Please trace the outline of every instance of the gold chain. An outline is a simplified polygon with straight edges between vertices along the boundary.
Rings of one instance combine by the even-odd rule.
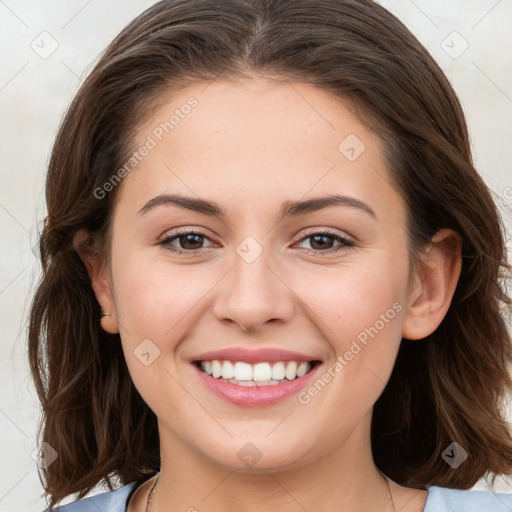
[[[157,486],[159,480],[160,474],[159,472],[157,476],[157,477],[149,493],[146,505],[146,512],[149,512],[149,509],[152,498]]]
[[[158,474],[156,479],[148,495],[148,497],[146,507],[146,511],[144,512],[149,512],[150,508],[150,505],[152,498],[157,486],[159,480],[160,474]],[[380,472],[384,479],[388,490],[388,499],[393,509],[393,512],[396,512],[396,510],[392,496],[392,495],[389,484],[388,479],[382,472]]]

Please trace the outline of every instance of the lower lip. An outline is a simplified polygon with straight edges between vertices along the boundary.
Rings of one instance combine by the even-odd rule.
[[[269,386],[241,386],[225,381],[213,377],[200,370],[194,363],[193,366],[201,381],[209,390],[226,401],[240,406],[255,407],[275,404],[284,400],[300,392],[311,380],[318,371],[322,364],[316,363],[312,370],[304,376],[295,379],[291,381]]]

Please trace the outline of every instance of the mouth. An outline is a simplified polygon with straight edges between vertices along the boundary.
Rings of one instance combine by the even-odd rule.
[[[238,361],[213,359],[211,360],[202,360],[194,361],[193,364],[203,373],[219,381],[224,382],[243,387],[256,387],[279,386],[302,378],[307,375],[322,362],[318,360],[304,361],[289,360],[262,362],[252,364],[244,361]]]
[[[310,354],[290,350],[279,347],[261,347],[257,349],[251,349],[241,346],[212,350],[196,355],[189,360],[201,387],[214,396],[237,406],[248,407],[255,407],[272,405],[293,397],[314,380],[315,375],[319,374],[324,365],[322,360]]]

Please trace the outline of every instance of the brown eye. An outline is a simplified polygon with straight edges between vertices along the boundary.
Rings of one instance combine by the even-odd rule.
[[[204,243],[204,239],[209,239],[204,233],[195,231],[178,231],[166,237],[158,244],[171,252],[176,253],[183,253],[187,254],[192,253],[196,253],[203,249],[202,244]],[[177,241],[178,246],[172,244]]]
[[[301,241],[310,240],[311,249],[308,253],[312,252],[315,253],[326,253],[337,252],[355,246],[354,242],[336,233],[325,231],[324,232],[314,233],[302,238]],[[339,242],[338,246],[333,248],[334,242]]]

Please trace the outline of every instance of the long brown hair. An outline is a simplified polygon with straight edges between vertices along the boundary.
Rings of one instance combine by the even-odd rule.
[[[382,471],[399,484],[419,489],[431,485],[465,489],[488,474],[497,475],[511,473],[512,441],[504,415],[504,400],[512,385],[508,369],[512,356],[507,312],[511,305],[504,280],[509,278],[503,221],[486,185],[473,165],[464,114],[452,87],[429,53],[399,20],[372,0],[164,0],[146,10],[126,27],[107,48],[73,100],[62,123],[53,148],[46,181],[47,216],[39,244],[43,274],[32,303],[29,330],[29,355],[31,370],[42,406],[41,439],[55,449],[59,457],[40,474],[51,506],[74,492],[82,497],[103,480],[112,489],[112,478],[125,485],[160,469],[157,419],[135,389],[125,362],[119,338],[100,329],[100,310],[84,264],[71,243],[77,230],[85,227],[91,234],[91,249],[109,260],[110,221],[118,186],[100,200],[95,193],[120,169],[134,150],[134,130],[157,104],[162,92],[201,80],[239,78],[259,74],[281,80],[310,82],[349,102],[382,137],[393,182],[407,203],[407,225],[410,252],[415,258],[439,228],[452,228],[462,236],[462,272],[450,307],[440,327],[424,341],[402,340],[392,376],[374,408],[371,437],[374,460]],[[456,470],[444,461],[442,451],[455,441],[468,452],[468,460]]]

